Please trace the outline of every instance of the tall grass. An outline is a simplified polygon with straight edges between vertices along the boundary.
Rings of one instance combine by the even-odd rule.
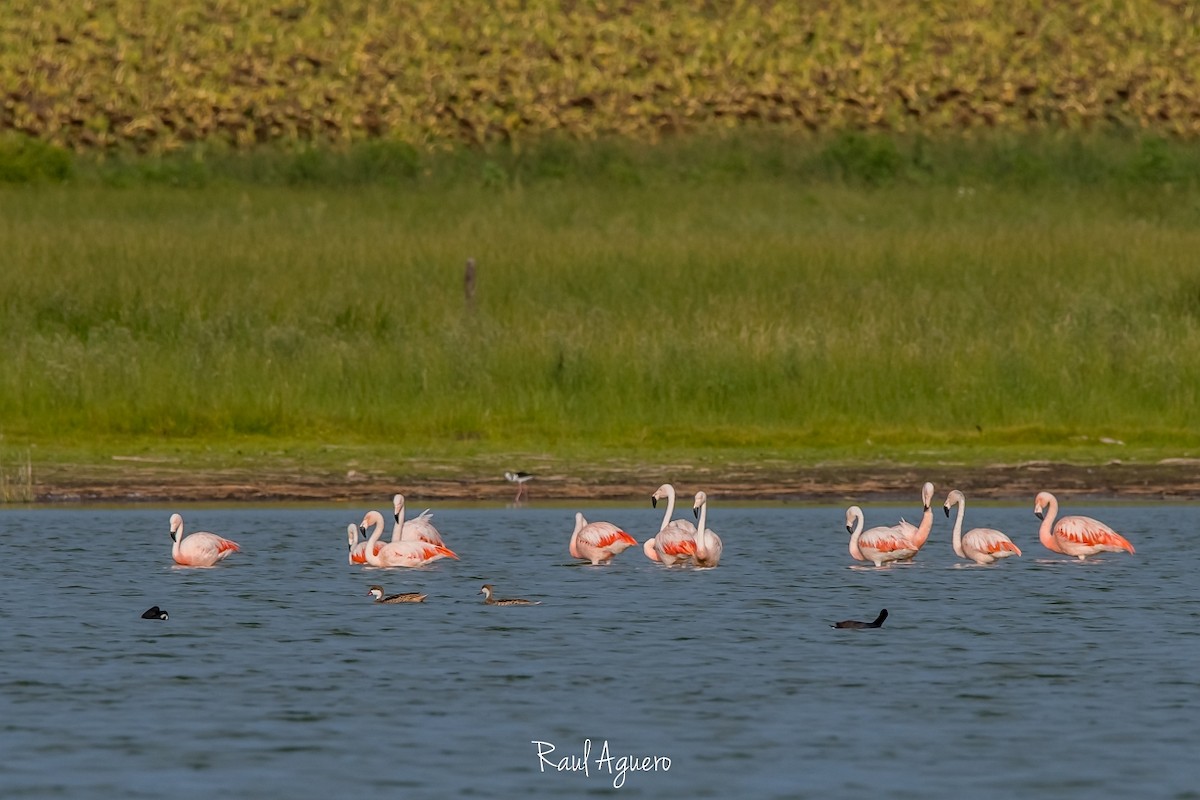
[[[934,165],[914,179],[908,152],[884,180],[864,179],[861,171],[803,178],[778,160],[801,157],[743,141],[707,151],[688,174],[676,151],[664,152],[658,168],[642,151],[564,150],[557,158],[572,165],[539,177],[486,154],[456,162],[454,177],[274,185],[273,181],[212,179],[182,190],[141,178],[0,189],[0,433],[26,442],[110,436],[216,438],[261,434],[313,441],[390,441],[400,449],[550,449],[588,442],[633,450],[734,447],[781,451],[818,447],[920,446],[986,436],[1006,444],[1068,443],[1083,435],[1183,448],[1200,444],[1200,271],[1200,191],[1193,185],[1138,177],[1008,180],[962,156],[970,170]],[[478,286],[472,307],[463,300],[463,263],[478,260]],[[1144,146],[1132,143],[1114,151],[1136,164]],[[591,176],[579,164],[609,164]]]

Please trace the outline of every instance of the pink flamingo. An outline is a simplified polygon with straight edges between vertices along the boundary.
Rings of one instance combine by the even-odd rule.
[[[649,559],[671,566],[678,562],[685,562],[691,559],[695,552],[695,526],[690,521],[683,519],[671,521],[676,499],[675,489],[669,484],[664,484],[652,494],[652,506],[656,507],[658,499],[667,499],[667,505],[659,533],[647,539],[643,546],[644,553]]]
[[[935,487],[931,482],[925,482],[922,488],[922,497],[923,511],[920,526],[914,526],[902,518],[896,527],[912,546],[914,551],[913,556],[924,546],[932,529],[933,515],[931,508]]]
[[[1082,560],[1089,556],[1104,552],[1128,551],[1132,555],[1135,551],[1131,543],[1104,523],[1088,516],[1065,516],[1055,522],[1059,504],[1053,494],[1043,491],[1036,496],[1034,514],[1042,520],[1039,531],[1039,538],[1042,544],[1051,551],[1077,557]],[[1043,515],[1043,509],[1048,506],[1048,512]]]
[[[917,550],[897,526],[887,527],[880,526],[863,531],[864,519],[862,509],[857,506],[850,506],[846,513],[846,530],[852,533],[849,545],[850,555],[856,560],[873,562],[877,568],[888,562],[909,560],[916,554]]]
[[[240,546],[235,542],[209,532],[195,532],[185,538],[183,518],[180,514],[176,513],[170,516],[170,534],[173,541],[172,555],[175,562],[180,565],[199,567],[211,567],[231,554],[240,551]]]
[[[718,566],[723,552],[723,543],[719,536],[713,531],[706,529],[707,497],[705,492],[701,491],[695,495],[693,510],[698,519],[695,537],[695,548],[693,560],[696,567],[709,568]]]
[[[961,533],[966,503],[964,494],[958,490],[950,491],[944,504],[944,512],[948,518],[952,505],[958,506],[952,537],[952,546],[955,553],[961,558],[968,558],[982,565],[990,564],[999,559],[1022,555],[1021,551],[1008,536],[998,530],[982,528],[972,529],[965,534]]]
[[[443,546],[419,541],[408,541],[390,542],[376,549],[376,545],[384,529],[384,518],[378,511],[369,511],[364,517],[361,527],[374,526],[365,550],[366,564],[377,567],[418,567],[446,557],[457,559],[457,554]]]
[[[405,520],[405,497],[401,494],[396,494],[393,499],[395,525],[394,523],[391,540],[393,543],[401,541],[420,541],[444,546],[445,544],[440,533],[431,521],[432,513],[427,509],[415,518],[411,520]]]
[[[349,564],[362,564],[366,563],[366,549],[368,542],[365,540],[360,540],[361,529],[358,525],[351,523],[348,527]],[[383,546],[383,542],[375,542],[374,549],[376,553]]]
[[[582,513],[577,512],[575,526],[569,545],[569,551],[572,557],[590,560],[593,565],[605,564],[611,561],[613,557],[628,548],[638,544],[634,538],[610,522],[587,522]]]

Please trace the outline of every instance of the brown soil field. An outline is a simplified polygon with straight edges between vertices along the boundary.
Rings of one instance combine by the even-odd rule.
[[[940,493],[956,487],[975,499],[1031,502],[1039,490],[1052,490],[1061,497],[1146,501],[1157,500],[1192,501],[1200,499],[1200,459],[1166,459],[1152,464],[1113,462],[1102,465],[1078,465],[1041,461],[977,466],[872,464],[791,467],[785,462],[647,465],[614,462],[577,469],[569,464],[543,463],[528,485],[528,502],[616,501],[645,499],[665,479],[685,491],[700,488],[726,501],[836,503],[848,500],[905,500],[915,498],[923,481],[933,481]],[[512,502],[516,488],[499,471],[473,464],[445,464],[421,471],[376,471],[351,469],[341,474],[317,473],[282,460],[277,466],[197,470],[131,457],[116,457],[111,465],[53,465],[34,474],[33,493],[37,503],[284,502],[380,502],[399,490],[414,498],[459,502]]]

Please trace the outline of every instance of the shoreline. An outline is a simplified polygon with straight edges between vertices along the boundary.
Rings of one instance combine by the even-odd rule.
[[[528,501],[615,501],[644,499],[664,481],[686,490],[700,486],[711,495],[729,501],[812,502],[913,500],[924,481],[933,481],[940,496],[955,487],[974,500],[1029,502],[1039,490],[1053,491],[1060,499],[1200,501],[1200,459],[1165,459],[1156,463],[1086,465],[1041,461],[1012,464],[963,465],[873,464],[789,467],[781,464],[663,465],[613,465],[605,468],[589,467],[586,474],[574,474],[567,465],[548,465],[528,483]],[[270,469],[183,469],[154,464],[121,464],[109,466],[59,464],[34,475],[31,504],[111,503],[376,502],[400,491],[416,500],[511,502],[517,490],[502,475],[470,466],[438,476],[349,471],[341,474],[288,467]],[[10,504],[29,504],[23,497],[14,503],[10,485]]]

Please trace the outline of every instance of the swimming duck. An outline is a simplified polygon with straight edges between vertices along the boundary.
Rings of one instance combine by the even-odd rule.
[[[146,610],[141,616],[142,619],[147,619],[168,620],[168,613],[157,606],[153,606]]]
[[[541,601],[531,601],[526,599],[516,598],[498,599],[493,597],[493,586],[490,584],[484,584],[481,589],[481,593],[485,595],[484,603],[490,605],[501,605],[505,606],[518,605],[538,605]]]
[[[402,593],[390,595],[385,595],[383,588],[378,585],[373,585],[369,589],[367,594],[375,597],[375,603],[386,604],[413,603],[424,602],[427,596],[426,594],[418,593]]]

